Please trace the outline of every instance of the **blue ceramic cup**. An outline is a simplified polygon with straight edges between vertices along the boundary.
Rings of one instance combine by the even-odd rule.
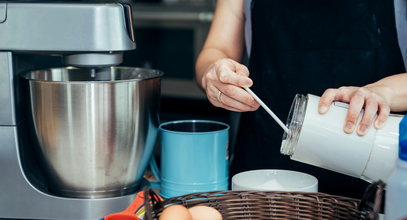
[[[229,125],[220,122],[205,120],[181,120],[177,121],[166,122],[160,125],[161,145],[161,178],[160,195],[165,198],[173,197],[191,193],[211,191],[228,189],[228,145]]]

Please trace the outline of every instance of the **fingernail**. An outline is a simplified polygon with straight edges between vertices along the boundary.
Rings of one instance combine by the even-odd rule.
[[[352,132],[354,128],[354,124],[350,122],[347,122],[345,126],[345,129],[344,129],[346,133],[352,133]]]
[[[377,129],[381,129],[384,125],[383,121],[376,121],[375,124],[375,128]]]
[[[358,134],[361,136],[363,136],[366,132],[368,128],[368,126],[366,125],[360,125],[358,129]]]
[[[319,109],[319,113],[321,114],[325,114],[328,110],[329,109],[325,106],[321,106]]]

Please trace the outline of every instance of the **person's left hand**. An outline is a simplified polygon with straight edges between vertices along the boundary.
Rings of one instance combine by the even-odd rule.
[[[327,112],[332,102],[337,101],[345,102],[349,103],[349,107],[344,126],[344,133],[352,133],[357,126],[357,135],[364,136],[374,121],[374,125],[376,129],[383,127],[390,113],[391,90],[384,87],[341,87],[337,89],[327,89],[321,97],[319,103],[319,113],[323,114]],[[358,125],[357,122],[359,115],[364,107],[364,110],[362,118]]]

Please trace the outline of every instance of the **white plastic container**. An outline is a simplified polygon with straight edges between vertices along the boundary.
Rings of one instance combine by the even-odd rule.
[[[355,131],[351,134],[346,134],[343,130],[344,121],[348,110],[348,105],[340,102],[334,102],[326,114],[318,114],[318,107],[319,97],[312,95],[298,95],[294,99],[287,121],[287,125],[290,130],[290,135],[284,134],[280,153],[289,155],[291,159],[363,179],[369,182],[381,179],[386,182],[388,177],[395,166],[397,156],[398,140],[398,125],[402,117],[398,115],[391,115],[383,128],[379,129],[370,128],[368,132],[363,136],[358,136]]]
[[[318,180],[314,176],[304,173],[296,171],[287,170],[269,169],[261,169],[259,170],[254,170],[242,172],[237,174],[232,177],[232,191],[247,190],[270,191],[283,191],[306,192],[318,192]]]
[[[386,187],[385,217],[386,220],[398,220],[407,218],[407,117],[405,117],[400,124],[399,159],[397,160],[397,164],[394,170],[388,180]]]

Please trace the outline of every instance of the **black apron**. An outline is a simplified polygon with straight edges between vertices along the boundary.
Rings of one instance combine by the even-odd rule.
[[[250,76],[254,82],[252,89],[284,122],[287,118],[293,98],[298,93],[320,95],[328,88],[336,88],[342,86],[361,86],[371,83],[389,75],[404,72],[403,60],[398,46],[396,32],[393,0],[253,0],[251,7],[252,21],[252,49],[249,64]],[[283,131],[261,107],[259,110],[242,114],[230,171],[231,176],[239,172],[256,169],[289,169],[305,172],[317,177],[319,181],[319,191],[327,193],[360,198],[366,186],[364,181],[337,173],[291,160],[279,152],[282,138]]]

